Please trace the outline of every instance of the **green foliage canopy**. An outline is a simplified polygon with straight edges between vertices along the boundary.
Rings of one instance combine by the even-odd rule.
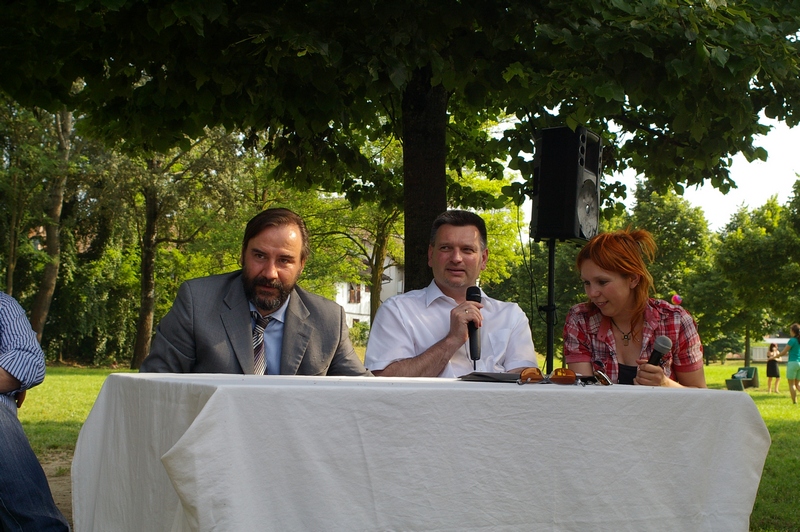
[[[419,197],[445,188],[446,170],[437,166],[443,161],[456,171],[471,166],[491,177],[500,177],[503,160],[508,160],[528,181],[532,174],[533,139],[541,127],[582,124],[604,134],[610,147],[605,158],[607,171],[634,168],[661,190],[708,181],[725,192],[730,186],[731,155],[742,152],[749,159],[764,159],[767,153],[753,146],[754,135],[763,134],[768,128],[759,122],[760,113],[795,125],[800,100],[799,45],[800,5],[781,0],[729,4],[719,0],[180,1],[154,3],[145,0],[44,0],[6,3],[0,9],[0,86],[23,102],[54,108],[63,103],[90,114],[87,123],[94,132],[131,145],[163,150],[197,137],[206,126],[224,125],[249,132],[248,141],[280,159],[276,174],[297,184],[312,185],[357,197],[366,194],[399,199],[397,183],[360,151],[365,140],[402,135],[412,118],[448,122],[446,139],[431,156],[430,171],[406,190],[407,262],[423,260],[408,250],[420,250],[426,224],[445,207],[436,202],[409,203],[409,195]],[[516,116],[517,126],[497,140],[476,127],[503,115]],[[406,144],[405,161],[419,161],[433,153],[417,153],[425,143]],[[431,93],[407,106],[409,89],[427,85]],[[426,105],[444,97],[446,104],[430,116],[423,114]],[[526,184],[508,188],[507,194],[530,192]]]
[[[709,177],[721,188],[727,183],[725,155],[742,151],[751,158],[765,155],[752,147],[752,135],[766,130],[758,122],[758,112],[795,124],[798,92],[797,39],[800,8],[778,1],[730,5],[724,2],[628,1],[523,2],[519,1],[372,2],[364,0],[305,3],[208,0],[189,4],[177,1],[154,4],[141,0],[64,0],[6,4],[0,12],[6,29],[2,38],[3,86],[22,101],[53,106],[66,101],[92,112],[91,123],[108,137],[162,149],[199,136],[206,125],[270,132],[266,138],[282,147],[287,168],[295,163],[356,166],[363,163],[354,142],[388,132],[398,133],[399,98],[417,68],[430,67],[432,83],[448,90],[455,132],[474,131],[480,117],[493,118],[504,112],[517,115],[523,135],[515,136],[510,148],[521,148],[537,126],[592,124],[607,132],[606,122],[613,120],[628,136],[621,136],[614,166],[636,168],[663,182],[695,184]],[[471,160],[496,171],[487,137],[464,138],[464,134],[450,136],[457,155],[449,161],[460,166]],[[675,164],[681,166],[683,176],[675,176]]]
[[[658,248],[654,262],[648,268],[654,280],[655,296],[669,301],[673,293],[684,294],[686,279],[706,260],[710,252],[710,236],[707,223],[700,208],[691,206],[687,200],[670,191],[660,194],[644,183],[639,183],[635,192],[636,202],[630,221],[632,227],[650,230],[656,240]]]

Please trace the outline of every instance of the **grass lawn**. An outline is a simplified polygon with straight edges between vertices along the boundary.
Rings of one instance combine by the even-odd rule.
[[[785,378],[781,382],[782,391],[779,395],[766,393],[766,370],[764,365],[758,365],[760,389],[746,391],[754,400],[771,434],[772,444],[767,457],[758,493],[751,518],[751,531],[764,532],[800,530],[800,487],[797,476],[800,471],[800,407],[791,403]],[[59,367],[48,367],[47,376],[43,384],[29,391],[24,405],[19,415],[26,432],[37,455],[43,460],[52,452],[73,452],[79,431],[91,408],[107,375],[120,370]],[[724,390],[726,378],[736,371],[738,362],[726,365],[714,364],[706,367],[706,378],[709,388]],[[781,366],[781,373],[785,375],[785,367]],[[735,468],[736,464],[731,462],[730,467]],[[726,391],[721,393],[743,393]]]
[[[753,399],[762,416],[770,433],[772,442],[765,464],[758,492],[751,517],[751,531],[767,532],[778,531],[800,530],[800,514],[797,510],[800,506],[800,483],[797,479],[800,468],[800,405],[791,404],[786,378],[781,379],[779,395],[766,393],[767,381],[765,364],[757,364],[760,388],[756,390],[749,388],[745,390]],[[725,379],[737,370],[739,362],[726,365],[715,364],[706,367],[706,378],[709,388],[725,389]],[[781,375],[785,376],[785,364],[780,369]],[[730,467],[737,466],[731,462]]]
[[[79,431],[93,404],[107,375],[120,370],[104,369],[87,369],[67,367],[47,367],[45,380],[41,385],[28,391],[25,402],[19,412],[19,417],[34,450],[39,456],[49,451],[74,451]]]

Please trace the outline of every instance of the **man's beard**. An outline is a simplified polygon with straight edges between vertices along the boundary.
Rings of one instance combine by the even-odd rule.
[[[243,281],[244,289],[247,299],[255,305],[257,309],[267,312],[275,311],[285,303],[295,286],[296,282],[293,282],[287,286],[283,284],[280,280],[268,280],[262,277],[250,278],[243,274]],[[255,288],[259,286],[273,288],[278,290],[278,297],[260,296]]]
[[[458,289],[463,288],[470,286],[466,280],[451,280],[446,277],[440,283],[450,288]]]

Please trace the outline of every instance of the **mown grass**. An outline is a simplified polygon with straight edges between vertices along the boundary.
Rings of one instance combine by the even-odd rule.
[[[770,432],[772,440],[751,518],[751,530],[757,532],[771,532],[800,530],[800,512],[795,511],[800,505],[800,483],[797,478],[800,467],[800,407],[791,403],[785,378],[781,382],[781,394],[767,394],[765,368],[762,364],[759,368],[759,389],[748,388],[746,392],[752,397]],[[20,412],[20,418],[33,447],[39,457],[44,460],[51,452],[73,452],[80,428],[85,420],[107,375],[120,370],[102,369],[87,369],[64,367],[49,367],[44,384],[29,391],[26,401]],[[738,363],[725,365],[713,364],[706,367],[706,378],[709,388],[724,390],[726,378],[736,371]],[[735,468],[736,464],[731,462],[730,467]]]
[[[781,392],[777,394],[767,393],[766,369],[764,365],[757,365],[759,376],[759,389],[748,388],[747,392],[753,399],[763,418],[770,433],[772,443],[766,459],[759,488],[751,517],[751,530],[760,532],[795,531],[800,530],[800,489],[798,478],[800,471],[800,406],[792,404],[785,376],[785,366],[781,366],[780,370],[783,377],[780,383]],[[725,388],[724,378],[730,378],[738,366],[731,365],[721,366],[708,366],[706,373],[708,382],[716,388]]]
[[[25,402],[19,412],[19,417],[34,450],[39,457],[50,451],[74,451],[79,431],[90,411],[105,379],[110,373],[120,371],[111,369],[90,369],[60,366],[47,368],[45,381],[39,386],[28,391]]]

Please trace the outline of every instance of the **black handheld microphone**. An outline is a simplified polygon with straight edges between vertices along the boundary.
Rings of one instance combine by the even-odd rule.
[[[657,366],[659,365],[664,354],[668,353],[672,347],[672,342],[667,336],[658,336],[655,340],[653,348],[648,361],[648,364]]]
[[[481,349],[480,332],[474,323],[471,320],[468,324],[469,342],[470,358],[474,361],[479,360],[481,355]],[[466,296],[466,300],[481,303],[481,290],[476,286],[471,286],[467,288]]]

